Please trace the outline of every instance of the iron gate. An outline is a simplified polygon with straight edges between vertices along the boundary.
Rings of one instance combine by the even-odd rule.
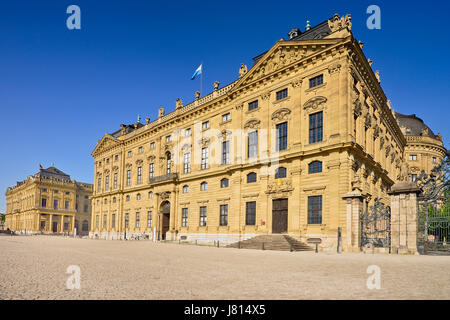
[[[390,222],[391,215],[390,214],[390,207],[385,205],[378,199],[376,199],[373,206],[369,208],[362,213],[360,218],[361,224],[361,248],[371,245],[372,247],[385,248],[390,250],[391,237]]]
[[[439,165],[433,169],[429,176],[422,171],[417,180],[417,184],[423,190],[418,199],[418,230],[417,239],[419,252],[425,254],[443,254],[450,255],[450,179],[449,181],[450,164],[448,157]]]

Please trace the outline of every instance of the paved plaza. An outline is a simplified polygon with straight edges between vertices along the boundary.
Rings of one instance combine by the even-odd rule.
[[[148,241],[113,241],[67,238],[52,236],[4,236],[0,237],[0,299],[248,299],[252,300],[263,299],[450,299],[450,256],[408,256],[354,253],[335,254],[307,252],[285,252],[237,249],[163,243],[155,243]],[[372,275],[367,273],[367,268],[372,265],[378,266],[381,273],[381,289],[367,289],[367,279]],[[80,266],[80,289],[67,289],[66,281],[72,274],[66,273],[69,266]]]

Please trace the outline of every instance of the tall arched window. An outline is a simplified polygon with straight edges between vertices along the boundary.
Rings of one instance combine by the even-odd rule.
[[[225,188],[229,186],[229,179],[227,178],[223,178],[222,180],[221,178],[221,182],[220,184],[221,188]]]
[[[323,172],[322,171],[322,162],[320,161],[314,161],[310,163],[308,167],[310,169],[308,170],[310,174],[315,173]]]
[[[286,178],[287,172],[286,168],[284,167],[280,167],[276,169],[275,174],[275,178],[278,179],[282,178]]]
[[[88,231],[89,231],[88,222],[88,220],[83,220],[82,226],[82,230],[83,232]]]
[[[253,172],[252,172],[248,174],[247,177],[247,183],[253,183],[257,181],[257,174]]]
[[[170,168],[171,162],[171,154],[172,153],[168,152],[166,154],[166,170],[167,168],[166,173],[169,174],[170,174],[171,170],[171,166]]]
[[[188,193],[189,191],[189,187],[190,186],[186,185],[184,186],[183,187],[183,193]]]
[[[207,182],[202,182],[200,186],[201,187],[201,191],[203,191],[207,190],[207,186],[208,186]]]

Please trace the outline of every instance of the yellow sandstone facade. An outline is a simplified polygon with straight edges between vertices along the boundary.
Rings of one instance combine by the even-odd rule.
[[[197,91],[195,100],[186,106],[177,98],[175,110],[165,115],[164,107],[159,110],[158,119],[130,125],[121,125],[121,129],[102,138],[93,152],[95,171],[91,236],[97,238],[120,239],[144,235],[151,239],[215,241],[230,243],[259,235],[284,233],[302,241],[320,237],[322,250],[336,250],[338,227],[342,228],[344,250],[350,250],[353,221],[347,210],[348,197],[355,193],[363,195],[366,207],[377,198],[389,201],[388,191],[395,182],[405,180],[408,173],[402,165],[407,141],[380,85],[379,73],[373,71],[362,50],[363,44],[352,37],[350,17],[336,16],[305,32],[293,28],[289,34],[289,39],[277,41],[271,49],[255,58],[251,69],[242,64],[237,80],[222,88],[214,82],[214,91],[202,98]]]
[[[28,177],[25,181],[18,182],[16,186],[9,187],[6,192],[6,200],[5,229],[9,229],[17,232],[26,234],[47,233],[64,233],[73,234],[76,227],[78,235],[88,235],[90,227],[91,215],[91,209],[92,184],[78,182],[70,179],[70,176],[52,166],[46,169],[42,169],[34,175]]]

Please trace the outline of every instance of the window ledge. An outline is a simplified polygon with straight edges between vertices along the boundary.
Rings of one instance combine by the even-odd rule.
[[[291,97],[289,96],[278,100],[276,100],[272,103],[275,104],[280,103],[285,101],[289,101]]]
[[[325,82],[321,84],[313,87],[311,88],[306,89],[305,92],[310,92],[315,90],[318,89],[326,87],[327,83]]]

